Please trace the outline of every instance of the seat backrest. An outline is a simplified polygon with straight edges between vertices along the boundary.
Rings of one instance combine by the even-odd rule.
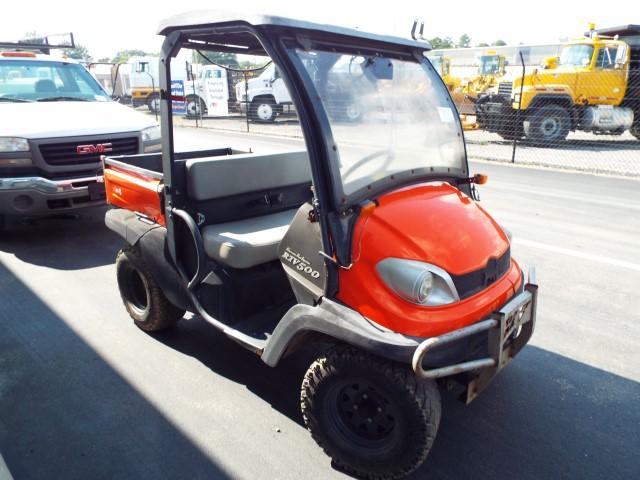
[[[230,155],[210,158],[192,159],[186,161],[187,194],[191,199],[198,202],[243,194],[252,192],[276,189],[295,185],[308,184],[311,180],[311,176],[307,152],[303,150],[271,154],[255,154],[251,153]]]
[[[35,93],[45,93],[56,92],[57,90],[55,83],[49,79],[39,79],[35,84]]]

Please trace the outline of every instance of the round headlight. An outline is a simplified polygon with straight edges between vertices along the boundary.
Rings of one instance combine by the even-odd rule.
[[[423,277],[422,277],[416,297],[419,303],[423,304],[427,302],[429,295],[431,292],[434,283],[433,274],[427,271]]]
[[[386,285],[399,296],[407,301],[418,305],[429,306],[446,305],[459,300],[459,296],[450,275],[441,268],[424,262],[395,258],[387,258],[380,261],[376,266],[376,270]]]

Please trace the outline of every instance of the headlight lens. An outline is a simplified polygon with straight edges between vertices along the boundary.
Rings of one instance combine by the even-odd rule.
[[[0,152],[25,152],[30,150],[28,141],[24,138],[14,137],[0,137]]]
[[[433,306],[450,304],[459,300],[457,291],[449,274],[441,268],[424,262],[395,258],[388,258],[379,262],[376,266],[376,270],[387,286],[393,290],[396,294],[405,300],[418,305],[427,306]]]
[[[154,126],[144,129],[142,132],[142,140],[145,142],[161,139],[161,133],[160,126]]]

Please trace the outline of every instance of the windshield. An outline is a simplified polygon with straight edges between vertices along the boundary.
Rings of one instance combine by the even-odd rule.
[[[481,56],[480,58],[479,71],[480,75],[489,75],[494,74],[499,72],[500,68],[500,61],[499,56],[493,55],[491,56]]]
[[[56,101],[60,100],[77,101],[109,101],[109,97],[94,78],[79,64],[54,61],[16,60],[1,60],[0,65],[0,101],[14,101],[18,102],[33,101]]]
[[[367,57],[329,52],[294,50],[316,87],[330,123],[340,160],[338,167],[343,193],[348,196],[377,182],[406,178],[428,172],[447,172],[451,175],[466,172],[464,145],[456,112],[444,86],[426,59],[421,63],[376,57]]]
[[[594,48],[590,45],[569,45],[571,46],[566,46],[562,49],[559,61],[559,66],[586,66],[590,64]]]
[[[431,63],[436,71],[437,72],[442,75],[443,74],[442,69],[443,64],[442,57],[429,57],[429,59]]]

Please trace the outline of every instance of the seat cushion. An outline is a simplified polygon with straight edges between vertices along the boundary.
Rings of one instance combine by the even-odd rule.
[[[222,264],[238,269],[248,268],[277,259],[277,247],[287,231],[297,210],[293,209],[248,219],[206,226],[202,231],[205,251],[210,258]]]

